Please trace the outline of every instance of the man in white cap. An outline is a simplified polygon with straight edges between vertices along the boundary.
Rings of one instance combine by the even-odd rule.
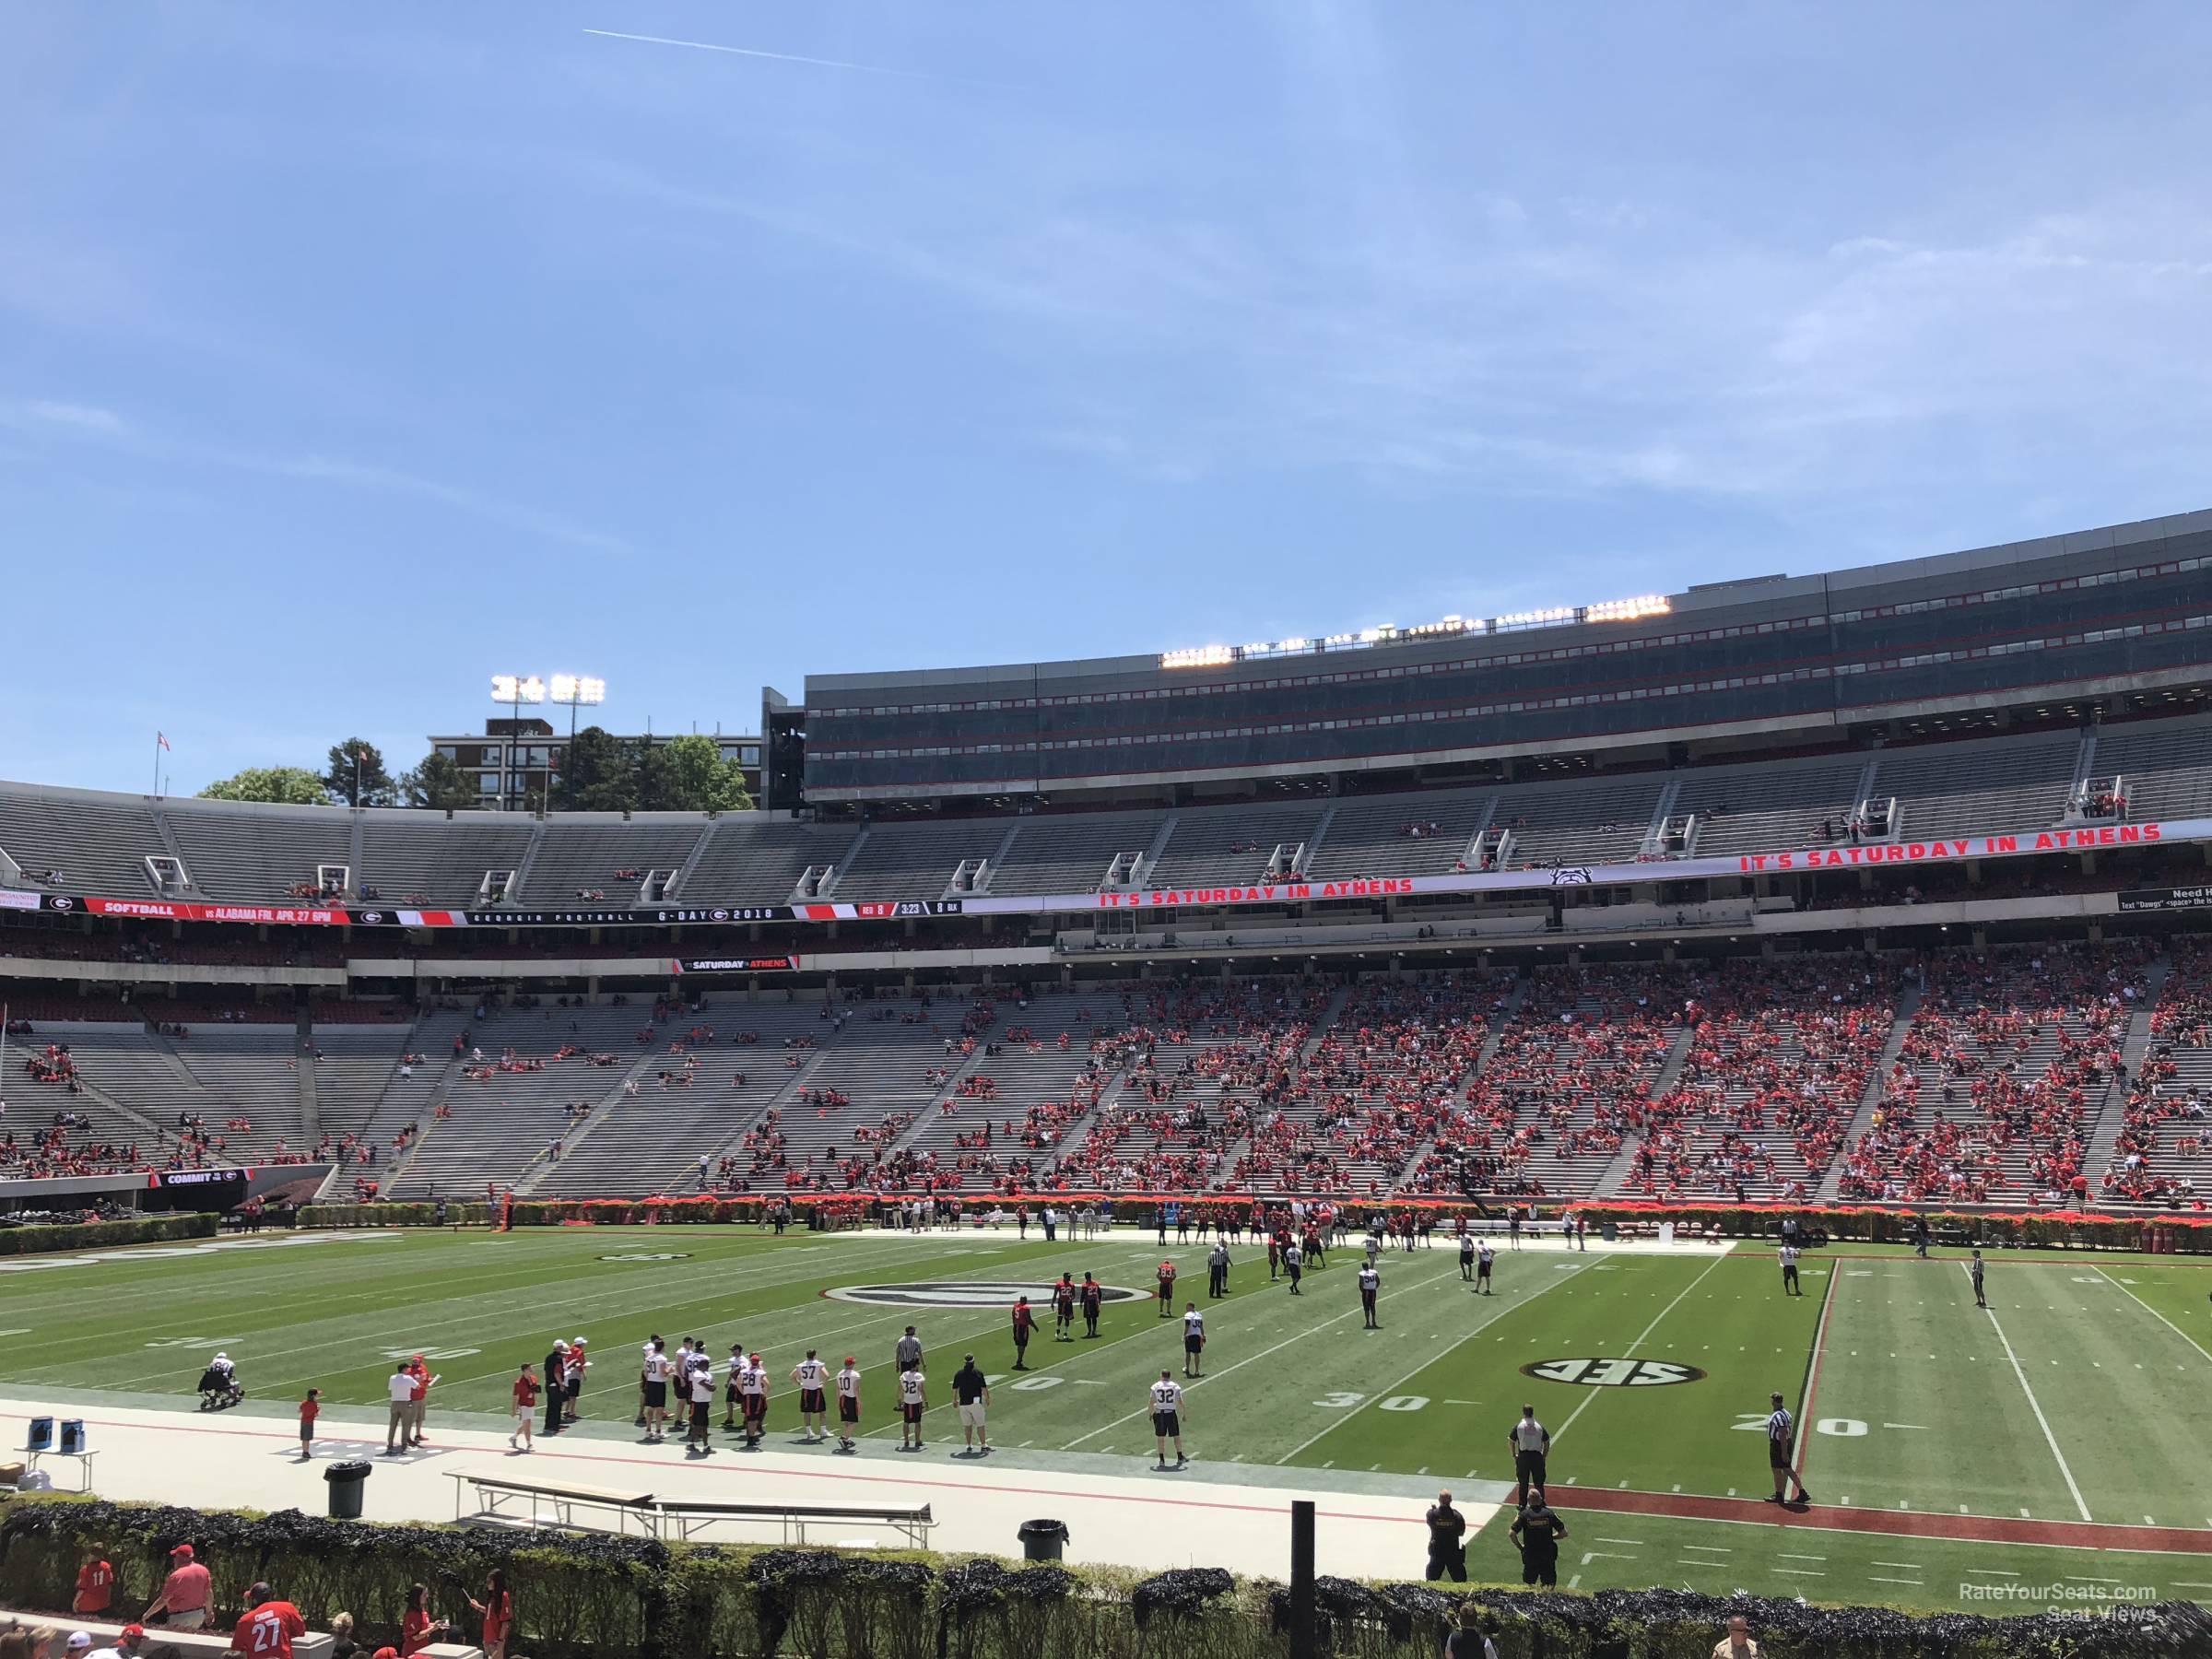
[[[570,1345],[565,1387],[564,1422],[572,1423],[577,1419],[579,1399],[589,1360],[585,1353],[587,1339],[580,1335]]]
[[[71,1659],[79,1659],[90,1652],[94,1641],[88,1632],[81,1630],[70,1632],[66,1639],[65,1649]]]
[[[543,1369],[546,1415],[542,1432],[549,1436],[560,1432],[566,1409],[567,1391],[566,1380],[569,1362],[570,1347],[565,1339],[556,1339],[545,1359]]]

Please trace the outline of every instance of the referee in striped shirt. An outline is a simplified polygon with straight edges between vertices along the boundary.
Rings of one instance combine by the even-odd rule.
[[[1783,1504],[1789,1485],[1795,1483],[1798,1502],[1810,1504],[1809,1495],[1792,1466],[1794,1434],[1794,1421],[1784,1404],[1784,1396],[1779,1393],[1771,1394],[1771,1411],[1766,1424],[1771,1467],[1773,1477],[1774,1490],[1768,1501]]]

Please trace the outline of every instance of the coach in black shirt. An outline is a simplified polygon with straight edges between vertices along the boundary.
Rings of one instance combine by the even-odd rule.
[[[542,1373],[545,1390],[545,1418],[543,1433],[552,1435],[560,1432],[566,1398],[565,1382],[569,1359],[569,1344],[564,1340],[557,1340],[545,1358]]]
[[[966,1441],[966,1452],[988,1455],[989,1450],[985,1413],[988,1403],[987,1379],[977,1365],[973,1354],[965,1355],[962,1368],[954,1373],[951,1383]]]
[[[1465,1516],[1453,1507],[1450,1490],[1440,1491],[1437,1503],[1426,1512],[1426,1524],[1429,1529],[1429,1552],[1425,1577],[1432,1582],[1448,1576],[1453,1582],[1465,1582]]]

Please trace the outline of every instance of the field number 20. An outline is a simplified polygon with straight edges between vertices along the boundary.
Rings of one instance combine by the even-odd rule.
[[[1312,1403],[1317,1406],[1334,1410],[1349,1410],[1360,1406],[1369,1397],[1362,1394],[1335,1390]],[[1378,1408],[1384,1411],[1409,1412],[1421,1410],[1430,1403],[1429,1397],[1417,1394],[1397,1394],[1378,1401]]]

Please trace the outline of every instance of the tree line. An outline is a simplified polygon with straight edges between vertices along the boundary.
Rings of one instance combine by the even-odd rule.
[[[523,803],[531,811],[745,811],[753,806],[740,765],[724,757],[716,738],[697,733],[653,743],[619,739],[595,724],[577,732],[561,765],[529,768],[522,788]],[[352,736],[330,747],[323,771],[295,764],[249,768],[200,790],[198,798],[312,806],[402,807],[432,810],[476,808],[497,803],[480,793],[475,776],[435,748],[394,778],[376,745]]]

